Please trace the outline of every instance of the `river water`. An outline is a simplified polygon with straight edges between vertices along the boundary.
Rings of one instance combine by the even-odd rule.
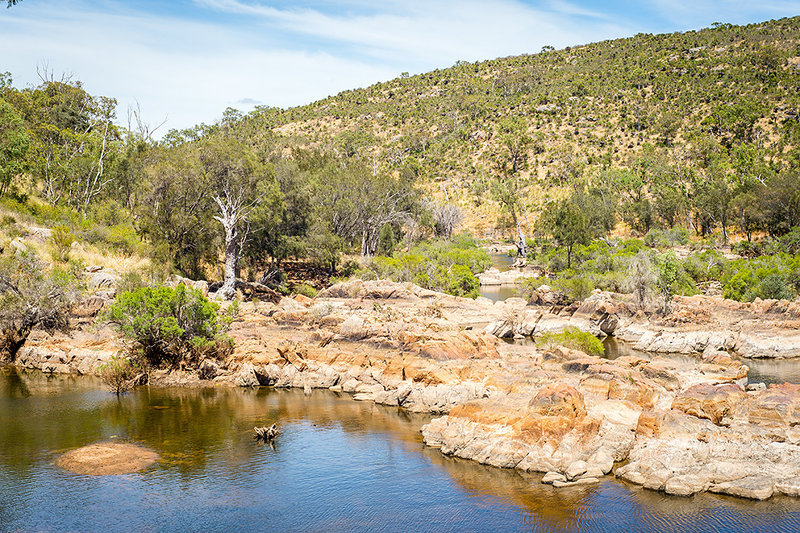
[[[299,531],[766,531],[800,531],[800,501],[782,497],[759,503],[712,495],[678,498],[630,486],[609,478],[592,488],[555,489],[537,482],[541,476],[494,468],[448,457],[422,444],[419,428],[428,418],[318,390],[308,396],[299,391],[226,389],[142,389],[117,398],[90,377],[56,377],[0,369],[0,531],[187,531],[274,530]],[[163,459],[142,473],[95,478],[63,471],[53,461],[66,450],[108,439],[131,441],[155,449]],[[252,426],[277,422],[282,430],[273,448],[253,441]]]
[[[495,302],[502,301],[512,297],[520,297],[519,285],[482,285],[479,289],[480,296],[488,298]],[[513,264],[515,259],[507,254],[490,254],[492,266],[502,272],[509,270]]]

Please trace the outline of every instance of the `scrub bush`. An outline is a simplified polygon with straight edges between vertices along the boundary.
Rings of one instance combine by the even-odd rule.
[[[233,342],[224,332],[231,317],[219,317],[219,305],[208,300],[197,290],[179,284],[176,288],[162,287],[144,287],[120,294],[108,313],[108,319],[126,336],[133,340],[139,353],[147,364],[157,366],[174,365],[182,361],[192,363],[209,356],[224,356],[232,350]]]

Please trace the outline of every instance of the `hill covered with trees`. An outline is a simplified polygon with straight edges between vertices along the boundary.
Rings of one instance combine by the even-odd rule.
[[[783,199],[798,194],[789,182],[796,182],[800,133],[800,17],[744,26],[717,23],[710,29],[663,35],[640,34],[634,37],[556,50],[545,47],[541,53],[474,63],[458,63],[452,67],[345,92],[300,108],[261,109],[237,120],[235,130],[255,144],[276,143],[282,146],[318,147],[341,157],[362,159],[381,172],[415,177],[440,199],[456,200],[470,216],[468,225],[484,234],[495,236],[494,228],[514,227],[517,217],[532,232],[538,214],[551,202],[581,188],[616,208],[630,227],[643,234],[655,226],[687,225],[703,235],[735,225],[749,236],[756,229],[778,234],[797,224],[797,208],[782,208]]]
[[[475,275],[487,262],[468,238],[444,244],[420,244],[421,239],[449,239],[460,226],[479,238],[514,239],[522,253],[571,279],[592,264],[592,285],[618,290],[631,254],[644,245],[687,243],[690,235],[701,246],[744,240],[738,251],[752,255],[795,252],[800,212],[800,17],[744,26],[716,24],[710,29],[665,35],[647,35],[476,63],[460,62],[450,68],[399,78],[292,109],[260,108],[246,115],[229,108],[218,123],[168,133],[159,141],[134,112],[121,118],[114,98],[91,95],[78,81],[44,74],[38,87],[16,88],[9,73],[0,77],[0,239],[4,248],[37,225],[52,229],[48,243],[55,264],[98,260],[98,254],[140,258],[137,268],[149,261],[192,278],[224,280],[223,293],[231,296],[237,276],[289,290],[282,279],[282,266],[288,258],[309,259],[326,275],[361,274],[393,277],[460,294],[476,295]],[[763,267],[780,278],[779,294],[794,294],[790,259],[777,259]],[[625,236],[650,239],[603,252],[591,240]],[[695,283],[718,277],[716,256],[698,262]],[[364,265],[344,262],[347,255],[396,257]],[[740,278],[734,297],[749,298],[776,292],[746,292]],[[80,242],[89,255],[76,252],[72,242]]]

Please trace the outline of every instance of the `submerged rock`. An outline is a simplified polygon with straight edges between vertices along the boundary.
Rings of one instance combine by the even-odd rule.
[[[100,442],[79,448],[65,453],[56,460],[56,466],[80,474],[99,476],[104,475],[115,475],[133,473],[144,469],[150,466],[161,458],[155,451],[133,444],[118,442]]]

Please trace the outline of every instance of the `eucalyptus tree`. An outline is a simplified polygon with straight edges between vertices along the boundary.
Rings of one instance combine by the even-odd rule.
[[[200,163],[194,146],[190,142],[167,148],[157,147],[145,165],[145,186],[136,208],[139,230],[152,244],[158,259],[172,264],[185,275],[194,278],[203,277],[203,265],[213,259],[215,235],[213,221],[209,215],[214,209],[213,196],[214,190]]]
[[[557,202],[551,203],[543,214],[542,222],[545,230],[549,232],[559,246],[566,248],[567,254],[567,268],[571,268],[571,259],[574,246],[579,244],[584,245],[588,244],[594,234],[582,207],[571,198]]]
[[[501,148],[494,156],[497,174],[492,185],[492,192],[495,200],[499,202],[502,209],[510,215],[513,223],[516,227],[519,239],[517,246],[519,256],[523,257],[527,256],[527,244],[522,225],[523,218],[526,218],[526,209],[523,193],[523,189],[525,185],[521,172],[527,168],[528,150],[533,141],[527,132],[527,122],[523,119],[516,117],[501,120],[498,126]]]
[[[224,230],[224,283],[217,293],[222,299],[231,300],[235,295],[236,280],[240,271],[240,257],[250,231],[250,218],[259,200],[256,191],[258,181],[264,177],[264,169],[250,148],[236,140],[224,137],[213,137],[198,143],[198,156],[210,185],[211,197],[217,209],[213,219],[220,223]]]
[[[0,98],[0,196],[6,193],[14,178],[24,173],[28,166],[27,154],[30,143],[30,139],[27,133],[23,122],[12,106]]]
[[[12,102],[27,124],[31,139],[29,162],[31,172],[38,181],[45,199],[52,204],[69,206],[85,214],[90,204],[100,197],[112,179],[112,174],[107,170],[116,153],[116,142],[121,138],[115,122],[117,102],[114,98],[94,97],[84,90],[80,82],[74,82],[65,76],[58,80],[48,73],[39,73],[43,81],[39,86],[12,93]]]

